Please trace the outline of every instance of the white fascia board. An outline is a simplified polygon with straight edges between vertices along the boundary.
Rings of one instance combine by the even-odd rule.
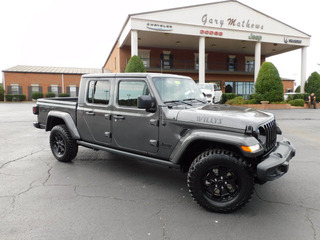
[[[132,29],[143,31],[163,33],[176,34],[195,36],[202,36],[215,38],[219,39],[229,39],[245,41],[251,41],[255,42],[258,41],[268,43],[286,44],[299,47],[308,46],[310,45],[310,38],[306,35],[303,36],[279,34],[265,33],[253,31],[236,30],[232,30],[223,28],[217,28],[205,26],[192,25],[188,24],[175,23],[164,21],[157,21],[145,19],[140,19],[135,17],[131,19],[131,25]],[[167,30],[163,31],[160,27],[159,30],[151,29],[147,26],[151,25],[160,26],[171,26],[171,30]]]
[[[119,40],[119,47],[122,47],[124,42],[125,42],[129,35],[132,28],[131,23],[132,25],[131,17],[127,22],[120,35]]]

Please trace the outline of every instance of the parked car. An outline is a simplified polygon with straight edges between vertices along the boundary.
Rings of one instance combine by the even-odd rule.
[[[199,84],[198,84],[200,89],[205,95],[208,101],[214,103],[220,103],[222,96],[222,92],[221,90],[216,83],[201,83]]]

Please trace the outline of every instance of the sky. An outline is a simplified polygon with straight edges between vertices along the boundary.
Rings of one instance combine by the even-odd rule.
[[[138,0],[132,1],[88,0],[0,0],[0,71],[18,65],[97,68],[102,68],[129,14],[216,2],[216,0],[164,0],[158,1]],[[301,1],[283,0],[270,0],[266,1],[252,0],[240,0],[238,1],[312,36],[311,43],[307,51],[307,78],[314,71],[320,71],[320,37],[318,1],[310,0]],[[298,85],[300,84],[301,50],[291,52],[268,58],[277,68],[281,77],[295,79]]]

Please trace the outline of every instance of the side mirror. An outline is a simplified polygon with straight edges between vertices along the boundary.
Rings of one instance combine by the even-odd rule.
[[[147,111],[154,110],[154,102],[151,96],[149,95],[142,95],[138,97],[137,102],[137,107],[140,109],[146,109]]]

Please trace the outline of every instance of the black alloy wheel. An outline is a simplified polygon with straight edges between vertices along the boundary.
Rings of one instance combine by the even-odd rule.
[[[51,131],[50,138],[50,144],[51,150],[53,154],[58,161],[65,162],[69,162],[76,157],[78,150],[78,146],[76,142],[72,137],[66,125],[62,124],[63,125],[58,125],[54,127]]]
[[[210,211],[224,213],[232,212],[237,210],[244,206],[251,198],[254,188],[254,178],[248,166],[245,161],[228,150],[220,149],[210,149],[199,155],[192,163],[189,169],[188,176],[188,184],[189,190],[192,196],[197,203],[204,208]]]

